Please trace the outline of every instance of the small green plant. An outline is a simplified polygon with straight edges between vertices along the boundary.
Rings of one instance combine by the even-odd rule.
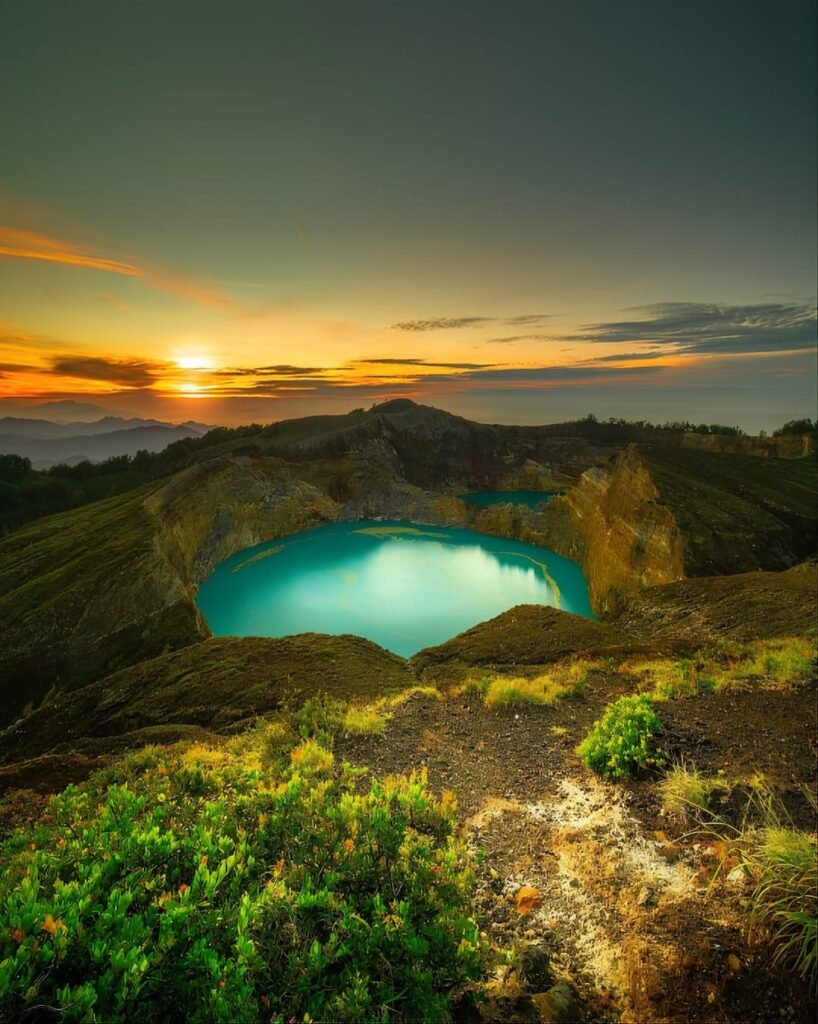
[[[589,734],[575,751],[586,766],[613,779],[619,779],[630,775],[636,769],[661,763],[661,755],[653,748],[653,737],[662,727],[662,723],[655,713],[650,698],[640,694],[621,698],[607,707],[601,719],[595,722]]]
[[[309,698],[301,707],[290,712],[294,729],[303,739],[314,739],[326,746],[331,744],[342,723],[345,712],[345,703],[325,694]]]
[[[477,694],[481,696],[485,696],[492,684],[492,676],[483,676],[479,678],[471,677],[467,678],[462,684],[453,691],[454,695],[469,694]]]
[[[664,810],[669,813],[685,817],[708,810],[714,792],[728,788],[726,781],[716,776],[709,776],[683,764],[672,766],[658,786]]]

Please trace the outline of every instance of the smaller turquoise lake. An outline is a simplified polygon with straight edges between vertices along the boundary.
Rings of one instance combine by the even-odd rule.
[[[593,618],[585,579],[578,565],[548,549],[457,528],[422,526],[406,522],[361,521],[336,523],[295,534],[239,552],[219,565],[198,590],[197,604],[215,635],[277,637],[306,632],[334,634],[350,633],[362,636],[404,657],[445,640],[518,604],[545,604]]]
[[[540,504],[548,502],[552,497],[556,496],[556,492],[544,492],[520,490],[514,491],[495,491],[485,490],[457,495],[463,500],[476,505],[489,506],[504,503],[534,507]]]

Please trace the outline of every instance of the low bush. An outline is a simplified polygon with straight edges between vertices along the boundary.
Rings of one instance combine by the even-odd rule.
[[[0,1020],[47,1019],[98,1021],[438,1021],[447,1019],[450,994],[481,973],[477,927],[471,915],[473,882],[465,846],[454,834],[454,806],[429,796],[424,775],[393,779],[360,792],[353,771],[333,769],[331,754],[310,737],[291,750],[288,767],[271,769],[263,726],[254,745],[245,739],[216,748],[148,748],[54,799],[34,833],[16,834],[5,843],[0,891]],[[279,731],[273,730],[275,759],[280,753]]]
[[[662,723],[654,712],[652,702],[647,696],[641,694],[622,697],[607,707],[601,719],[595,722],[589,734],[575,751],[586,766],[613,779],[625,778],[636,769],[661,763],[662,757],[653,747],[653,737],[662,727]]]

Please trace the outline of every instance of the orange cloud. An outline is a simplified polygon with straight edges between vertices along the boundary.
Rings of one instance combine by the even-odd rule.
[[[38,260],[107,271],[128,276],[142,276],[144,272],[138,267],[131,264],[94,255],[84,246],[27,230],[8,226],[0,225],[0,254],[14,258]]]
[[[87,246],[29,230],[8,225],[0,225],[0,255],[12,258],[34,260],[103,271],[139,278],[148,287],[173,294],[190,301],[213,306],[228,306],[231,300],[219,289],[207,282],[190,275],[149,264],[143,266],[94,254]]]

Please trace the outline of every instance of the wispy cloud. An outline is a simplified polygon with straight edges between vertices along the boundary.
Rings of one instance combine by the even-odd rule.
[[[0,225],[0,255],[20,259],[38,260],[105,271],[127,276],[140,277],[145,273],[142,269],[132,264],[92,254],[86,246],[15,227]]]
[[[210,282],[189,274],[169,269],[144,260],[136,261],[133,257],[127,260],[117,259],[91,250],[87,245],[18,227],[0,224],[0,256],[13,259],[45,262],[85,269],[101,271],[138,279],[147,287],[173,294],[191,301],[212,306],[229,306],[230,300],[224,293]]]
[[[544,340],[550,340],[553,336],[549,334],[536,333],[532,334],[525,334],[486,339],[482,344],[509,344],[523,341]]]
[[[272,376],[276,377],[307,376],[325,374],[328,368],[316,367],[307,367],[288,364],[279,364],[270,366],[254,367],[225,368],[214,371],[214,375],[224,377],[246,377],[250,376],[259,377]]]
[[[816,343],[816,308],[807,304],[793,303],[776,303],[745,305],[724,305],[679,302],[633,307],[641,316],[637,319],[586,324],[577,334],[565,336],[570,339],[598,343],[621,343],[650,342],[663,345],[676,354],[748,354],[813,348]]]
[[[479,316],[457,317],[437,317],[404,321],[393,324],[391,329],[413,332],[417,332],[482,327],[489,324],[499,324],[517,326],[535,326],[551,318],[552,314],[523,314],[510,317],[491,317]]]
[[[617,353],[604,356],[596,356],[589,360],[582,362],[595,364],[602,363],[616,363],[636,361],[643,361],[667,358],[671,353],[663,349],[657,350],[647,350],[640,352]]]
[[[421,358],[402,358],[387,357],[383,358],[371,358],[355,360],[349,365],[390,365],[412,367],[421,367],[460,370],[473,370],[491,366],[496,364],[484,363],[446,362],[431,362]]]

